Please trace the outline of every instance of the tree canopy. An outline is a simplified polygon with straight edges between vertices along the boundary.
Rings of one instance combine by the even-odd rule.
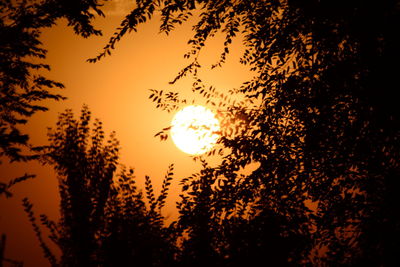
[[[173,232],[173,226],[165,227],[163,222],[164,218],[160,213],[165,203],[173,173],[173,165],[170,166],[163,181],[161,193],[156,197],[150,178],[146,177],[145,195],[138,189],[133,169],[119,164],[119,143],[113,131],[107,141],[100,121],[96,120],[91,124],[91,111],[84,105],[79,119],[75,119],[71,110],[67,110],[59,116],[59,120],[56,127],[49,132],[49,145],[35,148],[40,152],[40,159],[43,163],[53,166],[57,174],[60,197],[60,219],[57,223],[44,215],[40,215],[40,222],[49,233],[48,238],[57,245],[61,251],[61,258],[57,258],[48,245],[33,211],[33,206],[26,197],[23,201],[23,206],[27,213],[45,256],[52,266],[122,266],[128,264],[143,266],[170,266],[175,252],[175,239],[177,235]]]
[[[248,244],[248,251],[257,251],[253,246],[266,251],[267,245],[256,239],[237,247],[231,242],[237,233],[227,226],[244,224],[246,230],[261,234],[258,229],[265,229],[267,223],[279,221],[277,230],[279,238],[302,240],[303,246],[294,246],[284,258],[295,263],[324,261],[333,264],[389,263],[395,261],[395,251],[399,249],[398,235],[400,226],[395,189],[399,183],[399,120],[394,89],[397,79],[395,64],[400,60],[398,34],[400,12],[398,1],[385,1],[378,3],[359,1],[292,1],[288,0],[266,1],[138,1],[135,7],[126,17],[98,57],[88,60],[95,62],[110,53],[117,43],[126,33],[137,30],[138,25],[150,19],[158,12],[161,16],[160,31],[167,34],[179,24],[185,23],[195,10],[202,10],[193,28],[193,36],[188,42],[192,47],[184,56],[190,60],[172,83],[185,76],[193,77],[193,92],[206,98],[218,109],[226,111],[219,117],[226,129],[220,141],[221,146],[228,150],[221,165],[215,168],[205,167],[203,171],[183,181],[180,222],[199,240],[191,239],[197,253],[215,254],[228,259]],[[245,51],[240,60],[254,72],[254,78],[228,93],[205,85],[196,71],[201,67],[197,58],[208,40],[220,32],[225,35],[224,48],[214,67],[221,66],[228,55],[230,45],[238,34],[242,34]],[[180,102],[178,95],[169,93],[162,98],[160,107],[177,107]],[[259,167],[249,175],[241,175],[239,171],[251,163],[258,163]],[[230,101],[228,95],[233,93],[244,96],[245,101],[241,103]],[[152,91],[152,99],[162,96],[158,91]]]

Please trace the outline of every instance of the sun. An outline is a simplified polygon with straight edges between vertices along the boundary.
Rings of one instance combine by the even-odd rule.
[[[199,105],[192,105],[184,108],[176,113],[172,121],[171,135],[173,141],[178,148],[184,152],[193,155],[199,155],[211,150],[216,143],[219,137],[220,125],[218,119],[216,119],[215,115],[211,110]]]

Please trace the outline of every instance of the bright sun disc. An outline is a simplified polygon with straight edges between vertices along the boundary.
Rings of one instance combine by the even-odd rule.
[[[196,155],[202,154],[212,149],[219,137],[220,125],[213,112],[205,107],[197,105],[192,105],[184,108],[178,112],[177,112],[172,121],[171,136],[176,146],[184,152],[189,154]]]

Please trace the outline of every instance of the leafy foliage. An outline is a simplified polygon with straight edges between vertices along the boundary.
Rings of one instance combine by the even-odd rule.
[[[33,158],[23,154],[20,147],[28,145],[28,135],[20,132],[18,126],[27,122],[27,118],[36,112],[46,110],[46,108],[38,104],[38,100],[52,99],[59,100],[63,98],[59,95],[51,94],[48,90],[54,87],[62,88],[62,84],[46,79],[36,71],[49,69],[48,65],[35,62],[32,59],[36,60],[44,58],[46,51],[40,47],[40,42],[38,39],[40,32],[38,28],[50,25],[50,20],[39,15],[34,15],[37,10],[36,5],[25,2],[14,4],[10,1],[2,1],[0,4],[0,57],[0,157],[7,157],[12,161],[25,161]],[[5,192],[7,196],[12,196],[8,189],[13,183],[12,181],[7,184],[2,182],[0,185],[0,194]],[[21,181],[33,177],[30,175],[26,175],[13,181]]]
[[[23,202],[24,209],[28,216],[29,220],[31,223],[36,236],[38,239],[41,247],[44,253],[44,256],[48,259],[52,266],[56,266],[57,264],[56,258],[44,241],[42,236],[42,232],[39,227],[36,221],[36,218],[33,211],[33,206],[28,199],[29,198],[25,198],[24,197]]]
[[[209,100],[219,111],[221,123],[226,126],[220,144],[230,152],[223,157],[223,163],[215,168],[208,167],[184,181],[182,199],[178,205],[181,215],[179,223],[190,234],[184,246],[192,263],[205,263],[222,261],[227,265],[233,265],[253,252],[262,255],[273,245],[286,248],[276,254],[276,263],[345,265],[390,264],[397,261],[395,251],[399,249],[400,219],[395,205],[398,201],[395,191],[399,184],[399,120],[393,86],[396,82],[396,68],[392,67],[400,58],[397,26],[400,22],[399,1],[385,1],[378,3],[354,1],[293,1],[287,0],[265,1],[148,1],[136,0],[137,6],[123,21],[115,34],[98,57],[89,61],[94,62],[109,54],[121,37],[149,19],[159,10],[162,18],[160,30],[167,33],[176,25],[185,22],[196,8],[202,11],[193,29],[194,35],[189,41],[192,49],[183,56],[191,61],[177,76],[173,83],[186,76],[192,76],[194,81],[192,90]],[[235,35],[242,34],[245,51],[240,60],[254,72],[254,78],[243,83],[242,87],[229,91],[245,98],[242,103],[230,103],[214,89],[202,83],[197,71],[201,67],[198,58],[207,40],[219,32],[225,34],[224,47],[218,62],[211,67],[218,67],[224,63]],[[151,98],[163,109],[182,103],[175,97],[163,97],[159,91],[153,91]],[[259,166],[247,176],[239,174],[245,167],[256,162]],[[166,140],[166,134],[160,131],[159,136]],[[270,231],[262,233],[268,224]],[[237,236],[241,232],[250,236]]]
[[[84,106],[79,122],[74,119],[71,110],[67,111],[61,115],[55,131],[49,134],[50,147],[44,148],[44,159],[55,167],[59,178],[59,185],[61,200],[60,207],[61,217],[60,224],[62,231],[59,241],[63,253],[62,262],[67,265],[88,266],[92,264],[92,256],[97,248],[96,233],[101,229],[104,218],[104,211],[109,194],[114,172],[117,166],[118,152],[118,142],[112,133],[106,145],[103,145],[104,135],[100,121],[95,121],[93,128],[90,132],[89,124],[90,120],[90,112]]]
[[[54,166],[57,173],[61,200],[60,207],[60,220],[57,224],[44,215],[40,216],[42,224],[49,230],[49,238],[62,250],[62,256],[59,261],[53,256],[43,240],[41,232],[32,210],[32,204],[24,199],[24,206],[35,232],[44,251],[52,266],[108,266],[123,265],[129,263],[145,266],[161,266],[165,263],[171,261],[175,250],[173,232],[162,223],[164,219],[161,213],[173,174],[173,165],[170,166],[164,179],[160,195],[156,199],[152,188],[150,178],[146,177],[146,194],[149,198],[149,207],[147,207],[141,191],[136,188],[133,169],[127,169],[122,166],[118,175],[114,175],[118,165],[119,145],[114,132],[106,142],[101,122],[97,120],[90,127],[91,113],[84,105],[79,120],[75,119],[71,110],[61,113],[56,129],[49,132],[50,145],[36,148],[41,154],[41,160],[45,163]]]
[[[159,200],[166,198],[168,189],[162,190],[156,201],[150,179],[146,175],[146,195],[149,199],[147,207],[142,194],[136,187],[132,168],[129,171],[119,176],[114,190],[114,194],[110,199],[107,211],[108,217],[107,224],[104,233],[104,240],[100,256],[104,258],[104,266],[119,266],[128,265],[151,266],[173,266],[174,258],[176,251],[175,245],[177,234],[173,224],[168,227],[164,227],[164,218],[161,213],[164,202]],[[167,174],[164,184],[168,183],[170,178]],[[168,174],[172,174],[169,169]]]
[[[12,186],[18,183],[35,177],[35,175],[29,174],[23,174],[25,175],[15,178],[12,179],[7,183],[0,182],[0,194],[4,194],[7,197],[11,197],[12,195],[12,194],[9,190]]]
[[[0,157],[8,158],[11,162],[16,161],[25,161],[35,159],[35,155],[27,155],[27,148],[29,144],[29,136],[21,131],[19,126],[27,123],[28,118],[39,111],[44,111],[48,110],[42,103],[47,100],[61,100],[65,98],[60,95],[53,93],[53,89],[59,89],[65,87],[60,83],[49,79],[44,76],[44,72],[50,70],[50,65],[40,62],[46,58],[47,51],[42,47],[39,38],[43,29],[54,25],[59,18],[66,18],[77,34],[87,37],[91,35],[100,35],[100,31],[93,28],[91,21],[94,17],[93,11],[100,15],[104,15],[99,8],[100,5],[97,0],[79,1],[68,1],[56,0],[34,1],[19,0],[15,1],[5,0],[0,2]],[[26,174],[7,183],[0,182],[0,194],[4,193],[10,197],[9,187],[16,181],[21,181],[35,176]]]
[[[150,178],[146,177],[145,196],[136,188],[132,170],[123,169],[114,180],[118,157],[118,145],[114,137],[105,145],[100,122],[96,122],[91,133],[89,127],[90,113],[84,108],[80,121],[74,120],[71,111],[62,114],[57,130],[50,135],[51,146],[43,148],[45,161],[54,165],[59,175],[62,219],[58,224],[41,215],[41,221],[49,230],[51,239],[62,248],[63,254],[60,264],[77,266],[138,264],[144,266],[202,266],[206,265],[239,266],[267,261],[272,265],[396,265],[399,247],[400,221],[398,210],[399,146],[400,126],[393,86],[397,81],[396,68],[391,68],[400,58],[397,28],[400,18],[399,1],[384,1],[378,4],[356,1],[294,1],[286,0],[264,1],[225,1],[189,0],[185,1],[137,0],[135,8],[126,17],[98,57],[88,60],[94,63],[109,54],[125,34],[152,18],[157,11],[161,13],[160,31],[168,34],[177,25],[185,22],[199,8],[202,12],[193,28],[193,37],[188,41],[192,48],[183,56],[190,61],[171,83],[188,76],[193,78],[192,91],[217,109],[223,128],[219,153],[224,152],[221,166],[211,167],[201,158],[202,170],[181,181],[182,193],[178,202],[179,220],[168,227],[163,227],[161,211],[172,176],[172,166],[167,172],[160,195],[156,197]],[[220,56],[212,68],[221,67],[226,60],[231,44],[237,35],[242,34],[245,51],[240,60],[254,72],[254,78],[225,93],[204,84],[198,74],[200,53],[208,40],[219,32],[225,35],[224,46]],[[66,1],[45,1],[42,10],[55,10],[54,17],[66,17],[77,33],[86,36],[100,33],[91,27],[92,9],[101,14],[97,1],[73,1],[72,10]],[[35,110],[19,97],[9,113],[0,111],[10,121],[1,130],[2,153],[12,158],[20,157],[17,145],[27,144],[27,138],[13,126],[25,121],[9,115],[14,113],[29,117]],[[176,93],[153,90],[150,97],[159,108],[170,112],[189,102]],[[25,199],[24,205],[43,249],[53,265],[57,264],[45,246],[30,203]],[[23,2],[18,10],[6,1],[1,7],[22,22],[22,10],[30,11],[38,6]],[[15,56],[21,62],[24,56],[44,58],[45,50],[36,49]],[[26,69],[47,69],[46,65],[26,65],[16,77],[28,77]],[[39,85],[47,87],[62,85],[38,79]],[[163,139],[167,138],[168,127],[156,135]],[[236,102],[230,99],[230,95],[238,95],[245,100]],[[4,20],[0,26],[10,31],[14,29]],[[53,20],[45,15],[40,22],[52,24]],[[38,47],[34,33],[29,48]],[[14,54],[10,54],[3,63],[14,62]],[[244,171],[252,164],[258,166],[248,174]],[[2,72],[0,78],[6,80],[13,77]],[[9,43],[0,37],[5,52]],[[57,97],[43,94],[37,100]],[[19,90],[29,83],[17,82]],[[1,193],[10,187],[1,183]],[[175,246],[178,239],[182,241],[180,246]]]

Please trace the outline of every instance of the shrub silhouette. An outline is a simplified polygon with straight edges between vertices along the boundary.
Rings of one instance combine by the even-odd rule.
[[[155,198],[151,183],[148,177],[146,191],[150,198],[149,208],[146,206],[142,192],[136,188],[133,170],[122,167],[118,175],[114,175],[118,165],[118,157],[119,145],[113,132],[106,143],[101,121],[95,120],[92,130],[90,124],[91,114],[85,105],[79,119],[75,119],[71,110],[61,113],[56,129],[49,132],[50,145],[37,148],[40,152],[43,163],[52,165],[57,173],[61,200],[60,207],[61,218],[57,224],[44,215],[40,216],[42,224],[46,226],[50,232],[49,238],[57,244],[62,251],[61,259],[57,260],[45,243],[42,234],[32,210],[32,205],[26,198],[23,203],[45,255],[53,266],[121,266],[127,264],[137,264],[141,266],[163,266],[172,260],[175,252],[173,233],[163,223],[163,218],[160,212],[167,194],[174,168],[171,164],[163,183],[163,188],[159,197]]]

